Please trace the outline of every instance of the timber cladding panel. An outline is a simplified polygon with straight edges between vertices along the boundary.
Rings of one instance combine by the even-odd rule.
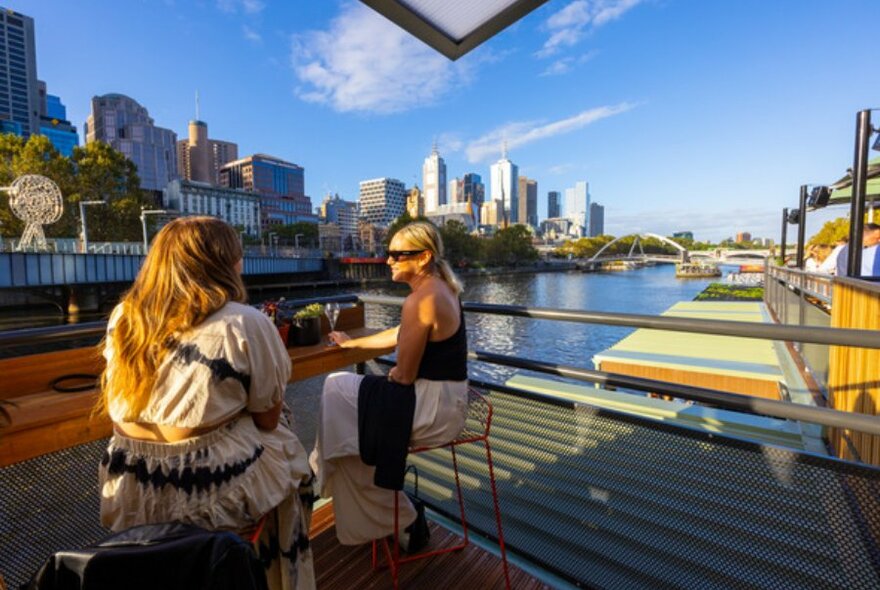
[[[830,404],[834,409],[871,415],[880,415],[880,350],[851,347],[830,346],[828,388]],[[833,328],[852,328],[880,331],[880,285],[852,280],[836,280],[834,284],[831,324]],[[880,437],[849,430],[831,429],[829,438],[838,456],[845,459],[858,460],[880,466]]]
[[[780,400],[778,380],[763,380],[727,375],[667,368],[601,360],[598,366],[599,370],[618,374],[651,379],[682,385],[687,385],[775,400]]]

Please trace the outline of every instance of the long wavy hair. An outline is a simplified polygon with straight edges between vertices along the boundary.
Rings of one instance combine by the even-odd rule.
[[[101,394],[95,412],[107,415],[110,400],[123,403],[127,409],[126,420],[135,420],[145,407],[155,384],[157,370],[175,338],[198,325],[230,301],[242,302],[246,301],[246,290],[236,266],[243,256],[237,232],[223,221],[212,217],[183,217],[170,222],[156,235],[141,269],[131,288],[123,295],[115,324],[102,344],[112,346],[113,354],[100,378]]]
[[[463,285],[451,268],[448,262],[444,257],[444,246],[439,232],[433,224],[426,222],[414,222],[406,225],[396,232],[395,236],[402,236],[416,248],[431,252],[433,265],[442,279],[452,290],[457,296],[463,291]]]

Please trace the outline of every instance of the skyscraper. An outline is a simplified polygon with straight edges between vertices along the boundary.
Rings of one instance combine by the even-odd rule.
[[[39,132],[40,97],[37,76],[34,25],[32,18],[5,8],[0,13],[0,130],[17,134],[26,138]]]
[[[537,181],[520,175],[518,185],[518,223],[537,227]]]
[[[238,147],[235,143],[208,138],[207,123],[193,119],[188,126],[188,139],[177,141],[178,172],[181,178],[201,182],[205,182],[218,187],[220,183],[220,169],[227,163],[238,159]]]
[[[448,182],[448,190],[447,194],[448,204],[457,204],[466,202],[464,195],[464,183],[462,179],[454,178]]]
[[[596,237],[604,234],[604,207],[596,202],[590,204],[589,227],[589,237]]]
[[[46,85],[43,81],[38,81],[40,101],[40,124],[39,133],[48,137],[56,149],[63,155],[68,157],[72,156],[73,148],[79,145],[79,138],[75,127],[67,118],[66,109],[58,96],[47,94]]]
[[[515,223],[518,218],[518,167],[508,159],[506,145],[504,146],[501,159],[490,167],[490,191],[491,200],[497,200],[501,202],[503,208],[502,219],[499,219],[498,224],[505,226]]]
[[[406,201],[406,191],[403,182],[390,178],[378,178],[359,182],[360,189],[359,200],[361,218],[371,225],[385,227],[389,225],[404,212]]]
[[[485,199],[485,188],[480,175],[475,173],[466,173],[463,178],[464,202],[471,201],[476,219],[476,223],[484,223],[481,219],[481,209]]]
[[[440,156],[435,143],[430,155],[425,160],[423,166],[423,195],[425,206],[425,211],[430,212],[447,203],[447,195],[446,166],[444,160]]]
[[[264,154],[255,154],[228,163],[220,168],[220,184],[225,187],[242,189],[259,193],[261,205],[261,223],[264,231],[272,225],[289,225],[300,221],[318,223],[317,217],[312,211],[311,199],[304,194],[304,167]]]
[[[340,237],[345,244],[345,238],[350,238],[356,236],[358,231],[358,203],[348,201],[341,199],[337,193],[335,196],[327,195],[321,206],[323,219],[325,223],[334,223],[338,225],[340,229]]]
[[[91,112],[87,119],[84,129],[86,142],[103,141],[122,153],[136,165],[142,189],[156,193],[161,197],[161,192],[170,181],[177,177],[177,168],[176,135],[172,130],[156,126],[147,109],[128,96],[116,93],[93,97],[91,103]]]
[[[571,234],[580,237],[584,237],[588,229],[588,214],[590,210],[590,199],[587,181],[577,181],[574,187],[565,189],[565,198],[561,214],[572,222]]]
[[[548,191],[548,211],[547,218],[555,218],[560,217],[560,198],[561,196],[559,191]]]
[[[424,208],[424,203],[421,191],[417,185],[407,192],[406,205],[406,212],[413,218],[423,217],[425,213]]]

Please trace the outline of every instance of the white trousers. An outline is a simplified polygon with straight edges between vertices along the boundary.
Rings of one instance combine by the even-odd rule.
[[[310,457],[310,464],[317,476],[316,484],[321,496],[333,498],[336,532],[340,543],[347,545],[360,544],[392,534],[394,518],[393,509],[395,492],[375,486],[373,482],[375,468],[364,464],[360,459],[358,439],[358,390],[363,376],[350,373],[333,373],[326,378],[322,396],[316,446]],[[415,382],[416,401],[410,446],[430,446],[443,444],[455,438],[464,427],[467,414],[467,381],[431,381],[420,379]],[[402,491],[399,495],[399,526],[404,529],[417,517],[414,509]]]

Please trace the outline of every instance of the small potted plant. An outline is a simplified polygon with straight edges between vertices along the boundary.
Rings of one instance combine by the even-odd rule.
[[[323,313],[323,305],[316,303],[308,305],[294,314],[289,335],[288,345],[293,346],[306,346],[319,344],[321,336],[321,322],[320,318]]]

